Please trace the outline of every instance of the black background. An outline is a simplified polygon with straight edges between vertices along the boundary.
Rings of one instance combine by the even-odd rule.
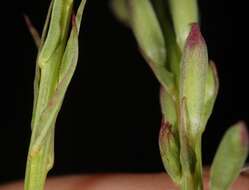
[[[77,70],[70,86],[57,121],[55,151],[55,165],[50,175],[78,173],[111,172],[158,172],[163,170],[157,143],[161,117],[158,97],[159,85],[153,74],[139,53],[135,40],[130,31],[116,20],[109,9],[108,1],[100,0],[88,0],[84,15],[80,37],[80,56]],[[32,111],[34,67],[35,67],[36,49],[31,37],[23,21],[23,13],[27,14],[32,20],[35,26],[41,31],[48,7],[49,0],[23,0],[21,1],[8,1],[1,5],[1,47],[1,92],[3,96],[1,100],[0,153],[0,182],[19,179],[24,177],[26,157],[30,135],[30,123]],[[248,76],[247,63],[248,49],[246,45],[247,38],[245,29],[247,13],[241,10],[244,5],[232,3],[224,0],[199,0],[201,16],[202,31],[208,45],[210,58],[216,62],[219,74],[221,86],[213,114],[210,119],[203,140],[203,157],[205,166],[211,163],[216,148],[226,128],[237,121],[242,119],[249,123],[248,92]]]

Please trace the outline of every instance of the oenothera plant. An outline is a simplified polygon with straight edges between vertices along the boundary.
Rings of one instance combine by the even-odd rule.
[[[136,38],[142,54],[154,73],[161,85],[160,98],[162,114],[162,124],[159,137],[159,145],[163,163],[168,173],[174,182],[183,190],[203,190],[202,171],[201,138],[213,109],[219,86],[216,68],[213,62],[208,60],[208,54],[206,44],[200,30],[198,22],[198,8],[196,0],[112,0],[112,7],[116,16],[132,30]],[[248,154],[248,137],[246,126],[241,122],[228,129],[223,138],[214,159],[211,169],[211,173],[209,187],[212,190],[227,190],[235,179],[237,178]]]
[[[32,25],[27,17],[25,17],[29,28],[38,48],[38,53],[36,63],[36,69],[34,85],[34,99],[32,121],[32,133],[28,155],[26,168],[25,183],[24,190],[43,190],[48,171],[52,168],[54,160],[54,135],[56,119],[64,98],[68,86],[75,70],[78,58],[78,37],[81,20],[85,4],[85,0],[82,0],[76,15],[73,14],[73,0],[52,0],[49,9],[41,38],[39,37],[38,33]]]

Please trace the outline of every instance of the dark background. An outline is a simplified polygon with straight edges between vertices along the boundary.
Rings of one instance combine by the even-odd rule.
[[[84,15],[80,37],[80,56],[77,70],[70,86],[57,122],[56,131],[55,156],[55,165],[50,175],[78,173],[113,172],[158,172],[163,170],[157,143],[161,117],[158,97],[159,85],[153,74],[139,53],[135,40],[131,32],[114,18],[108,6],[108,1],[100,0],[88,0]],[[23,21],[23,13],[28,14],[36,27],[41,31],[48,7],[49,0],[23,0],[21,1],[8,1],[1,5],[1,55],[1,92],[3,96],[1,100],[0,153],[0,183],[4,182],[19,179],[24,177],[26,157],[30,135],[30,123],[32,111],[34,67],[35,67],[36,49],[31,37]],[[210,58],[216,62],[220,78],[221,85],[217,101],[203,138],[203,154],[204,164],[210,164],[220,139],[226,128],[237,121],[242,119],[249,123],[248,92],[247,52],[245,31],[246,13],[240,9],[244,6],[232,4],[224,0],[199,0],[200,7],[202,30],[208,45]]]

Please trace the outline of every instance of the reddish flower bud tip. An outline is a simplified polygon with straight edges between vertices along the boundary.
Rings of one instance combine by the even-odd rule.
[[[240,133],[242,145],[244,145],[248,147],[249,143],[249,137],[246,125],[244,122],[240,122],[240,129],[241,127]]]
[[[192,48],[196,45],[205,43],[205,41],[201,33],[200,28],[198,24],[199,23],[195,23],[191,24],[191,30],[186,41],[186,43],[187,47]]]

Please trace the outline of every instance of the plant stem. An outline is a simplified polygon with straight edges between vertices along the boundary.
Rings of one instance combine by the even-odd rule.
[[[203,188],[202,171],[202,150],[201,137],[197,140],[195,152],[196,152],[196,159],[197,157],[196,164],[196,168],[195,175],[196,175],[195,177],[197,182],[198,182],[197,186],[198,190],[202,190]]]
[[[27,190],[43,190],[44,188],[46,178],[48,171],[52,165],[53,164],[49,163],[51,161],[51,157],[50,159],[46,156],[49,154],[50,150],[50,143],[51,145],[53,139],[51,133],[49,139],[49,140],[45,143],[33,158],[32,153],[32,152],[29,153],[29,157],[28,158],[26,172],[25,181],[25,185],[24,189]],[[30,151],[32,151],[32,147],[30,147]]]
[[[187,174],[183,176],[183,180],[181,186],[181,190],[196,190],[193,180],[192,176],[189,174]]]
[[[41,43],[38,48],[38,54],[34,87],[34,102],[32,120],[32,132],[28,155],[26,168],[24,190],[43,190],[48,171],[52,168],[54,160],[54,134],[56,118],[59,112],[67,89],[76,68],[78,57],[78,38],[81,21],[86,0],[82,0],[79,7],[76,15],[72,15],[73,0],[52,0],[48,13],[41,40]],[[70,26],[70,20],[72,21],[72,25]],[[71,32],[69,33],[71,27]]]
[[[196,159],[195,162],[195,166],[194,173],[191,173],[187,171],[183,171],[183,180],[181,185],[181,189],[184,190],[203,190],[202,170],[202,163],[201,146],[201,138],[199,138],[195,143],[195,155]]]

